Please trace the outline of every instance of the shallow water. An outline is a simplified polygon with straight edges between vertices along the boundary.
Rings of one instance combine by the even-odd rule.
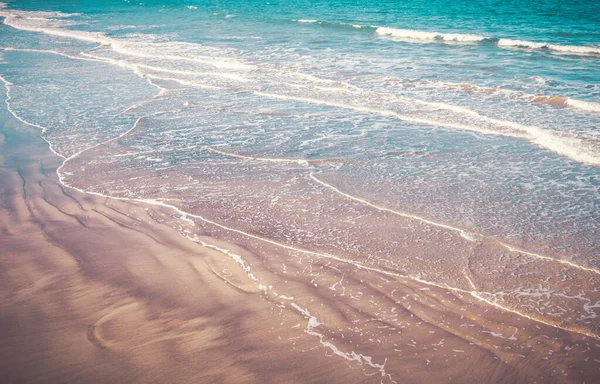
[[[114,197],[159,201],[227,228],[293,249],[332,256],[462,290],[476,289],[488,300],[549,323],[598,336],[600,245],[600,13],[597,2],[538,2],[486,2],[477,7],[466,1],[409,3],[344,1],[315,5],[310,2],[205,1],[171,2],[81,2],[76,6],[58,2],[11,1],[2,8],[0,75],[7,91],[7,105],[16,117],[40,127],[55,153],[67,159],[59,171],[64,184]]]

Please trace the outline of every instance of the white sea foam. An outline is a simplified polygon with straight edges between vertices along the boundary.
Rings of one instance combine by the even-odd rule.
[[[234,70],[255,70],[255,66],[233,61],[229,61],[207,56],[203,57],[192,51],[190,56],[184,56],[169,52],[185,51],[183,44],[176,46],[144,41],[138,42],[112,38],[100,32],[91,32],[74,30],[62,28],[68,24],[62,19],[75,14],[65,14],[57,12],[44,12],[46,18],[34,17],[34,13],[23,11],[5,11],[0,8],[0,16],[5,17],[4,24],[20,30],[43,33],[49,35],[99,44],[105,46],[110,46],[113,51],[129,56],[143,58],[193,62],[210,65],[218,68]]]
[[[309,19],[300,19],[296,21],[299,23],[315,23],[319,20]]]
[[[486,39],[486,37],[481,35],[471,34],[446,33],[422,31],[406,29],[400,29],[385,27],[379,27],[375,30],[377,34],[400,40],[417,41],[439,41],[444,42],[467,43],[475,43],[480,42]]]
[[[497,46],[503,48],[516,48],[536,50],[545,49],[557,54],[584,55],[600,55],[600,47],[596,46],[586,46],[564,45],[553,44],[544,42],[537,42],[522,40],[500,38],[497,43]]]
[[[599,112],[600,114],[600,103],[596,102],[592,102],[580,100],[569,98],[566,99],[566,104],[572,107],[583,110],[588,111],[595,112]]]
[[[248,71],[255,70],[257,66],[238,62],[212,58],[207,56],[203,57],[199,56],[197,52],[190,56],[184,56],[176,54],[163,53],[168,52],[177,51],[178,46],[172,42],[168,45],[157,43],[154,44],[145,42],[131,42],[120,40],[112,39],[109,44],[112,50],[121,54],[133,57],[143,58],[193,62],[210,65],[218,68],[234,70],[241,70]],[[181,52],[183,49],[179,49]]]
[[[72,15],[64,14],[57,12],[45,12],[43,17],[39,17],[35,16],[36,13],[20,11],[7,11],[0,8],[0,16],[5,17],[4,24],[12,27],[16,29],[24,30],[32,32],[38,32],[59,37],[70,38],[93,43],[104,44],[109,44],[111,39],[101,33],[95,33],[91,32],[70,30],[60,28],[64,26],[73,24],[61,19]]]

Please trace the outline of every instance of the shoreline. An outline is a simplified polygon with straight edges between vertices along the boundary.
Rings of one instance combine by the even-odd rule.
[[[0,264],[6,296],[1,302],[6,339],[11,340],[0,353],[4,361],[2,371],[10,372],[11,382],[36,382],[37,377],[51,377],[53,382],[157,381],[250,382],[410,382],[427,375],[435,382],[485,380],[490,382],[546,380],[553,381],[586,381],[595,376],[600,362],[600,351],[594,340],[490,307],[465,292],[451,291],[406,277],[386,275],[337,260],[327,259],[270,244],[224,241],[226,229],[207,222],[195,235],[202,246],[181,236],[193,237],[170,208],[85,194],[62,186],[55,174],[61,160],[50,153],[36,130],[11,118],[2,127],[2,210],[0,216],[2,250]],[[36,331],[41,322],[47,331]],[[260,286],[251,276],[260,276]],[[111,364],[120,366],[111,373]]]
[[[177,231],[161,224],[160,220],[169,220],[168,214],[141,206],[87,195],[62,187],[54,173],[61,161],[48,151],[35,129],[11,119],[2,128],[0,171],[2,175],[0,217],[0,271],[3,288],[0,315],[3,325],[0,369],[9,382],[153,382],[216,382],[300,382],[304,379],[325,377],[335,381],[335,376],[321,369],[317,373],[313,367],[331,366],[343,371],[344,362],[322,362],[319,356],[303,356],[268,335],[276,323],[270,319],[272,306],[257,295],[255,300],[247,300],[252,289],[239,289],[224,281],[218,274],[227,269],[227,279],[244,288],[244,275],[234,263],[216,251],[183,239]],[[306,368],[294,363],[300,357],[306,360]],[[272,365],[271,360],[282,362],[280,367]],[[232,356],[238,357],[240,362],[232,362]]]

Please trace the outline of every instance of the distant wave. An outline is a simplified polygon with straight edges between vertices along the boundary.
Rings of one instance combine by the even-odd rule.
[[[504,38],[499,38],[477,34],[450,33],[433,31],[427,31],[408,29],[402,29],[380,26],[364,26],[356,24],[338,23],[333,22],[321,21],[314,19],[301,19],[296,22],[307,24],[315,24],[326,27],[343,27],[357,29],[367,31],[373,31],[378,35],[394,40],[412,42],[434,42],[464,44],[475,44],[485,42],[496,45],[499,48],[534,50],[546,51],[553,54],[575,55],[586,56],[600,56],[600,46],[592,46],[588,45],[582,46],[553,44],[545,42],[537,42]]]
[[[503,39],[498,39],[497,46],[501,48],[511,48],[535,50],[547,50],[553,53],[559,54],[580,55],[600,55],[600,47],[596,46],[585,46],[565,45],[551,44],[543,42],[536,42],[521,40]]]
[[[438,41],[445,42],[472,43],[477,43],[482,41],[488,39],[486,36],[471,34],[445,33],[421,31],[406,29],[399,29],[384,27],[378,27],[375,32],[380,35],[389,36],[396,39],[405,40]]]
[[[403,41],[426,41],[452,43],[478,43],[486,41],[493,42],[498,48],[505,48],[535,50],[543,50],[555,54],[591,56],[600,55],[600,46],[586,46],[566,45],[552,44],[544,42],[535,42],[523,40],[517,40],[502,38],[498,39],[481,35],[473,34],[445,33],[383,27],[378,27],[375,32],[380,35]]]
[[[468,83],[431,82],[430,84],[447,88],[457,88],[470,91],[490,94],[495,93],[502,94],[513,98],[525,100],[537,103],[542,103],[554,106],[563,107],[569,107],[588,112],[596,112],[600,113],[600,103],[598,102],[586,101],[558,95],[552,95],[530,94],[518,91],[503,88],[489,87],[483,87]]]
[[[320,26],[327,27],[343,29],[359,29],[357,30],[364,29],[362,30],[372,29],[371,27],[355,24],[342,23],[336,22],[321,21],[314,19],[300,19],[295,22],[302,24],[316,24]]]

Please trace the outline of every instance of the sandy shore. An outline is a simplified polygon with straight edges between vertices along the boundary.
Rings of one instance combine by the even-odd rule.
[[[187,227],[173,210],[140,203],[109,199],[81,193],[61,185],[55,173],[62,161],[50,152],[39,131],[10,118],[3,123],[0,133],[0,368],[3,383],[104,383],[108,382],[173,383],[229,383],[482,382],[595,382],[600,376],[600,340],[540,323],[488,304],[472,295],[426,284],[417,279],[391,276],[339,261],[299,253],[236,235],[205,223],[204,228]]]

